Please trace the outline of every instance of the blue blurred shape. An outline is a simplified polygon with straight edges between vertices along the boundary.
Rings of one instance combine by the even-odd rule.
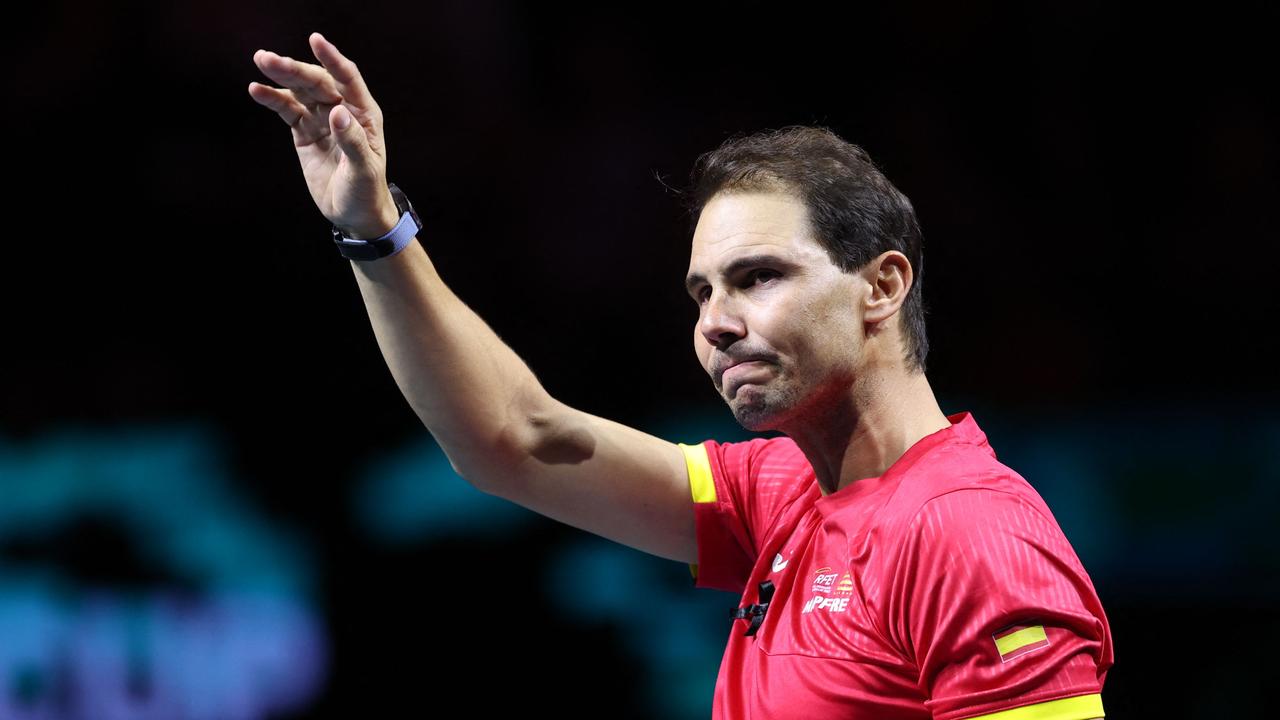
[[[688,566],[644,553],[586,533],[579,540],[556,552],[547,575],[547,592],[555,606],[572,622],[611,624],[623,638],[627,651],[641,660],[648,671],[646,680],[655,711],[660,717],[698,719],[709,717],[719,663],[731,626],[728,613],[737,600],[732,594],[716,591],[694,590]]]
[[[161,591],[134,594],[100,590],[77,597],[43,582],[0,580],[0,677],[7,680],[0,696],[0,718],[19,720],[41,718],[119,720],[186,718],[193,720],[253,720],[305,706],[323,683],[327,659],[324,631],[309,608],[294,599],[270,594],[219,592],[192,598]]]
[[[328,650],[324,628],[307,598],[314,583],[314,568],[310,550],[297,536],[260,515],[235,489],[220,459],[222,445],[216,433],[199,425],[163,427],[69,428],[17,446],[0,437],[0,543],[9,548],[53,543],[93,559],[98,574],[140,563],[146,572],[110,588],[101,577],[79,577],[77,567],[60,567],[43,555],[0,558],[0,719],[123,720],[187,718],[194,720],[256,720],[307,706],[325,681]],[[87,517],[121,532],[123,547],[83,547],[93,540],[65,533]]]
[[[414,543],[452,537],[501,536],[510,534],[538,518],[536,514],[514,503],[480,491],[455,473],[449,460],[433,439],[429,438],[372,462],[355,486],[354,502],[360,525],[374,538],[389,544]]]
[[[36,539],[62,527],[69,519],[86,516],[107,517],[116,520],[136,538],[136,547],[147,558],[176,577],[199,585],[300,593],[314,586],[309,550],[298,536],[265,520],[234,490],[220,458],[223,444],[210,428],[194,424],[156,427],[70,428],[39,438],[21,448],[0,439],[0,538],[18,535]]]

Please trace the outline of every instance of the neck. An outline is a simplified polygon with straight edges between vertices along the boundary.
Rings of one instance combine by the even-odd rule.
[[[891,372],[858,379],[842,392],[817,400],[795,427],[783,429],[798,445],[814,469],[823,495],[828,495],[864,478],[880,476],[914,444],[928,435],[950,426],[950,422],[940,408],[924,373]]]

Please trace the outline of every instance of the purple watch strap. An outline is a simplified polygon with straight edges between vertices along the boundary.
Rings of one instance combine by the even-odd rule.
[[[406,210],[394,228],[384,236],[371,240],[355,240],[343,237],[335,230],[335,241],[342,256],[359,261],[370,261],[397,254],[410,244],[417,234],[418,226],[413,217],[411,211]]]

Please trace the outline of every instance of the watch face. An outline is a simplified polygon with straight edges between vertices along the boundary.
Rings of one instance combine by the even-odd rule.
[[[413,208],[411,203],[402,191],[393,183],[389,183],[389,188],[396,204],[397,209],[402,216],[406,211],[410,214],[418,230],[421,230],[423,226],[419,216]]]
[[[404,193],[394,183],[390,183],[388,187],[398,210],[403,214],[408,208],[410,204]]]

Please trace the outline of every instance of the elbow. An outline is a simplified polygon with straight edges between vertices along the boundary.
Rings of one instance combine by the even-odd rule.
[[[531,462],[542,464],[552,463],[565,455],[565,436],[574,434],[566,429],[572,425],[569,409],[554,401],[530,410],[514,413],[501,429],[487,438],[479,438],[477,442],[468,443],[465,451],[447,453],[453,471],[478,489],[489,494],[501,494],[503,488],[517,482],[529,471]]]
[[[453,472],[475,488],[487,494],[497,494],[500,487],[504,484],[509,484],[517,474],[520,463],[517,453],[509,450],[498,450],[490,445],[483,448],[459,453],[447,453]]]
[[[545,465],[577,464],[590,458],[595,452],[596,438],[585,419],[586,415],[560,403],[554,403],[549,409],[529,414],[526,418],[527,429],[524,457]]]
[[[585,414],[557,402],[552,402],[546,406],[524,414],[503,433],[487,461],[492,463],[485,475],[484,483],[498,483],[497,488],[486,492],[500,492],[502,487],[519,481],[529,473],[549,471],[551,466],[576,465],[591,458],[596,453],[598,440]]]

